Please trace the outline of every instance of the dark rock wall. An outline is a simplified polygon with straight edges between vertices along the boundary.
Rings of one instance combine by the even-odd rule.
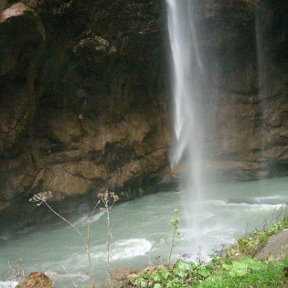
[[[271,2],[261,1],[239,1],[237,6],[234,1],[204,1],[201,8],[203,13],[195,25],[199,25],[201,33],[199,37],[203,51],[203,58],[206,59],[207,77],[205,84],[209,83],[207,102],[207,113],[212,115],[209,125],[207,142],[213,160],[209,164],[211,170],[218,173],[224,173],[228,178],[253,179],[264,176],[272,176],[287,175],[287,145],[288,141],[287,134],[287,94],[288,75],[287,66],[288,62],[287,53],[287,37],[288,19],[287,15],[288,5],[280,1]]]
[[[160,2],[150,1],[37,1],[29,1],[26,6],[9,2],[1,17],[1,59],[0,64],[1,98],[1,134],[0,199],[3,209],[14,200],[25,202],[34,193],[45,190],[52,190],[56,199],[62,199],[68,196],[80,195],[108,187],[112,189],[121,189],[122,199],[129,199],[150,191],[150,183],[159,179],[159,172],[167,165],[168,131],[168,96],[164,95],[165,89],[164,74],[167,66],[164,52],[164,36],[160,31],[162,10]],[[18,5],[23,10],[16,13]]]
[[[0,16],[0,110],[0,210],[17,201],[26,202],[33,193],[45,190],[53,191],[56,199],[85,194],[108,187],[121,192],[122,198],[129,199],[149,192],[153,183],[160,181],[168,170],[168,150],[172,137],[169,120],[170,93],[168,89],[170,85],[168,46],[165,13],[165,2],[158,0],[141,1],[137,0],[99,1],[85,0],[22,1],[28,6],[7,1]],[[198,27],[198,38],[206,71],[202,81],[207,88],[206,112],[209,129],[207,140],[209,151],[213,151],[206,169],[223,173],[231,178],[248,179],[284,173],[288,162],[288,149],[287,52],[287,5],[279,1],[270,3],[261,2],[270,19],[265,31],[268,45],[265,50],[269,56],[269,76],[266,80],[258,75],[257,44],[255,33],[256,10],[254,1],[194,1],[197,12],[195,22]],[[261,88],[268,81],[270,87],[264,94]]]
[[[27,157],[23,156],[21,139],[24,139],[34,121],[35,116],[39,99],[42,94],[42,86],[44,55],[45,46],[44,39],[44,27],[34,11],[19,2],[3,12],[0,16],[0,92],[0,177],[0,210],[8,205],[10,200],[16,195],[23,192],[26,186],[27,180],[26,176],[32,178],[31,174],[18,173],[26,166]],[[18,189],[14,189],[15,182],[21,183]]]

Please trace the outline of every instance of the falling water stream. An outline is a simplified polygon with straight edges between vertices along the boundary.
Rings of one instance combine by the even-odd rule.
[[[256,5],[255,22],[256,46],[257,51],[258,85],[259,114],[261,115],[261,125],[262,135],[260,135],[261,149],[259,157],[259,161],[264,174],[268,172],[267,161],[265,157],[264,152],[268,145],[267,145],[271,140],[271,135],[269,135],[269,131],[265,125],[266,124],[269,111],[266,106],[267,106],[267,100],[273,93],[273,80],[274,74],[272,69],[271,48],[271,43],[273,43],[269,37],[271,37],[271,32],[270,30],[273,17],[273,13],[266,6]]]
[[[172,56],[173,77],[174,115],[174,124],[176,139],[175,147],[172,153],[172,165],[185,162],[185,168],[183,186],[182,203],[191,203],[182,210],[185,217],[192,242],[200,246],[204,236],[203,213],[206,209],[207,197],[207,191],[204,167],[204,162],[207,157],[204,138],[207,133],[207,129],[205,126],[205,111],[204,106],[205,87],[202,82],[204,77],[205,71],[199,46],[199,42],[194,17],[196,11],[192,0],[167,0],[168,8],[168,25]]]
[[[188,0],[176,1],[178,0],[167,0],[168,8],[168,28],[172,54],[173,72],[174,118],[174,124],[176,139],[176,144],[172,154],[172,165],[179,164],[184,159],[186,164],[186,168],[184,180],[184,190],[182,195],[183,203],[191,203],[183,211],[187,220],[187,225],[194,242],[200,244],[202,232],[200,221],[204,208],[205,191],[203,175],[203,164],[205,149],[203,138],[205,131],[203,116],[203,106],[202,104],[204,91],[201,86],[201,77],[204,71],[197,39],[197,34],[193,17],[193,6],[192,1]]]
[[[182,208],[187,227],[189,232],[192,245],[189,251],[193,251],[195,245],[201,246],[210,227],[206,227],[206,223],[203,219],[209,209],[208,205],[213,187],[209,186],[204,164],[209,158],[209,152],[212,156],[213,152],[209,150],[206,143],[210,132],[207,123],[208,113],[211,121],[211,112],[214,107],[207,108],[217,97],[216,93],[211,88],[208,93],[207,86],[209,87],[209,70],[216,65],[221,65],[221,59],[211,58],[207,63],[200,48],[199,28],[196,24],[199,16],[198,6],[200,1],[184,0],[166,0],[168,11],[168,27],[171,50],[173,75],[172,79],[174,115],[174,126],[176,142],[171,157],[172,168],[176,165],[180,164],[185,167],[184,175],[182,183],[183,190],[182,195]],[[262,115],[258,138],[260,142],[261,150],[259,154],[260,172],[268,174],[267,161],[264,155],[265,146],[270,140],[265,125],[265,100],[271,93],[271,84],[272,79],[270,70],[271,58],[268,45],[269,41],[269,29],[271,29],[272,13],[268,9],[257,4],[255,8],[255,27],[256,51],[258,66],[258,98],[259,102],[258,109],[259,115]],[[202,253],[208,255],[211,247],[206,247]],[[210,219],[216,225],[218,216]],[[257,183],[263,189],[263,180]],[[218,83],[214,83],[217,88]],[[216,188],[214,193],[218,193]]]

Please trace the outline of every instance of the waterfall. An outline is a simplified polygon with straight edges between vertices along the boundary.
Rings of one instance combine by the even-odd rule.
[[[184,215],[183,219],[187,219],[187,227],[194,244],[194,248],[201,245],[202,232],[200,223],[205,195],[203,165],[205,153],[205,147],[203,139],[205,135],[203,101],[204,92],[202,78],[204,71],[199,45],[197,31],[194,18],[195,10],[192,0],[166,0],[168,8],[168,22],[169,36],[171,48],[173,72],[173,88],[174,126],[176,141],[171,158],[172,167],[180,163],[185,164],[185,168],[186,174],[183,181],[182,201],[185,205],[183,211]]]
[[[273,71],[271,71],[272,63],[270,47],[273,42],[271,38],[271,25],[273,18],[273,14],[271,10],[264,6],[258,4],[255,8],[255,28],[256,40],[258,80],[258,89],[259,113],[261,116],[261,124],[260,128],[262,131],[260,135],[261,147],[260,156],[259,154],[260,169],[259,176],[265,176],[269,173],[269,169],[268,165],[269,159],[266,159],[265,154],[265,150],[271,138],[265,126],[265,121],[267,117],[267,104],[267,99],[272,95],[273,87]]]

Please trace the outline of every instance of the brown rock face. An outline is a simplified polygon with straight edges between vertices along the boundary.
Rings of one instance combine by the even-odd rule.
[[[205,142],[207,153],[207,171],[223,175],[230,179],[253,179],[263,176],[284,175],[287,171],[287,153],[288,149],[287,126],[287,97],[288,93],[287,84],[288,79],[287,68],[288,59],[284,47],[288,45],[287,28],[287,18],[284,14],[287,9],[278,1],[273,2],[263,1],[255,5],[255,1],[194,1],[195,16],[193,20],[195,25],[201,60],[204,68],[198,80],[204,92],[203,99],[198,100],[203,107],[201,119],[205,128]]]
[[[17,285],[16,288],[52,288],[52,280],[43,273],[41,272],[33,272],[28,275],[28,276],[24,281],[23,283]]]
[[[23,167],[30,169],[26,165],[25,160],[20,155],[21,160],[12,159],[8,163],[4,159],[16,156],[21,150],[21,140],[25,134],[34,117],[38,100],[42,92],[41,84],[44,50],[44,36],[43,27],[40,20],[32,10],[21,3],[17,3],[0,13],[0,88],[0,177],[1,181],[0,204],[0,211],[8,206],[11,198],[20,191],[14,190],[13,187],[16,182],[24,184],[26,176],[30,177],[28,170],[21,174],[16,172],[18,168]],[[23,186],[19,189],[23,191]],[[7,185],[6,178],[9,182]]]
[[[170,85],[165,10],[165,2],[157,0],[141,1],[113,0],[54,0],[40,1],[22,1],[30,4],[29,8],[23,4],[3,5],[0,24],[0,211],[12,203],[18,203],[22,208],[33,193],[49,190],[60,199],[70,196],[87,195],[104,188],[120,191],[122,199],[129,199],[152,191],[153,184],[167,174],[169,148],[172,136],[170,126],[169,93],[167,89]],[[252,179],[262,175],[270,176],[283,174],[288,164],[288,107],[287,103],[288,87],[287,63],[288,59],[287,21],[284,6],[278,1],[266,5],[264,10],[268,13],[265,29],[268,40],[264,47],[265,55],[269,55],[269,74],[258,75],[257,44],[255,33],[256,13],[255,5],[249,1],[195,1],[197,36],[206,72],[199,79],[205,88],[206,94],[202,100],[205,107],[205,124],[207,131],[207,171],[224,174],[231,178]]]
[[[7,35],[3,39],[14,39],[8,43],[15,48],[3,50],[6,54],[1,54],[0,69],[0,81],[5,85],[1,97],[1,128],[0,159],[0,208],[4,209],[9,203],[23,201],[23,207],[30,196],[38,191],[51,190],[57,199],[79,195],[105,188],[123,190],[122,198],[130,199],[151,189],[149,183],[160,176],[158,172],[167,164],[168,129],[167,112],[167,104],[162,105],[163,87],[162,67],[164,59],[158,57],[162,49],[160,29],[160,4],[154,1],[131,3],[124,1],[91,1],[29,1],[30,9],[23,4],[15,4],[2,12],[3,25],[10,25],[12,29],[3,29]],[[23,43],[18,22],[26,17],[31,20]],[[40,72],[43,52],[44,31],[38,19],[44,23],[46,44],[44,67]]]
[[[288,254],[288,231],[286,230],[278,233],[277,234],[270,237],[266,245],[256,254],[255,259],[258,260],[278,261],[282,260],[286,258]]]
[[[42,76],[42,68],[44,48],[44,35],[43,28],[39,19],[32,10],[28,8],[22,3],[18,3],[3,11],[0,15],[0,47],[1,51],[0,62],[0,84],[1,88],[0,93],[0,153],[2,154],[11,149],[19,139],[33,119],[36,110],[37,100],[41,94],[40,80]]]

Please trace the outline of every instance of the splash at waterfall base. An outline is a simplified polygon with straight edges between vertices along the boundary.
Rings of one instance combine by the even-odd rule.
[[[182,185],[182,198],[183,217],[187,223],[187,229],[190,239],[190,250],[195,252],[195,247],[202,247],[202,253],[207,256],[214,244],[206,242],[207,236],[213,225],[217,226],[220,220],[230,216],[221,214],[209,216],[209,203],[211,195],[217,192],[212,183],[224,180],[228,175],[223,171],[232,165],[243,165],[243,161],[238,161],[243,157],[247,159],[246,165],[254,166],[255,178],[271,176],[275,173],[274,165],[269,156],[269,150],[276,150],[270,145],[273,138],[270,132],[271,125],[266,122],[269,108],[268,100],[272,93],[271,86],[278,71],[273,70],[275,66],[276,54],[271,36],[276,15],[273,6],[267,8],[258,3],[247,4],[251,9],[249,18],[244,20],[254,24],[255,29],[248,32],[251,42],[247,43],[247,31],[243,27],[243,19],[238,23],[236,13],[233,19],[227,19],[226,15],[228,4],[221,6],[211,2],[186,0],[181,1],[173,0],[167,0],[168,20],[168,28],[171,52],[173,108],[173,122],[176,141],[171,153],[171,160],[172,166],[185,163]],[[242,65],[244,74],[234,83],[230,82],[232,98],[223,100],[223,87],[226,86],[241,61],[253,50],[254,54],[249,65]],[[236,46],[226,43],[227,39],[220,43],[216,41],[211,45],[213,41],[220,37],[219,30],[211,28],[220,26],[234,34],[236,30],[241,39]],[[242,80],[246,85],[248,98],[238,95]],[[217,172],[206,170],[212,164],[223,165]],[[259,122],[252,127],[247,123],[257,118]],[[245,111],[244,102],[251,103],[250,107]],[[253,157],[249,151],[254,145],[254,153]],[[243,9],[245,4],[239,4],[239,10]],[[205,31],[205,24],[211,27]],[[239,111],[231,107],[231,102]],[[244,165],[242,172],[248,170]],[[238,118],[240,110],[242,119]],[[254,161],[247,160],[252,156]],[[240,42],[245,39],[245,44]],[[232,176],[233,167],[230,171]],[[283,130],[287,131],[287,126]]]
[[[244,287],[242,288],[258,287],[277,288],[281,287],[285,288],[288,284],[287,270],[288,266],[288,234],[287,230],[288,226],[287,210],[285,216],[269,229],[262,231],[256,230],[254,234],[246,238],[240,238],[233,246],[222,251],[221,256],[214,255],[211,262],[205,264],[200,259],[196,264],[178,259],[172,268],[161,265],[147,268],[138,274],[130,275],[130,282],[134,283],[131,287],[196,287],[200,288]]]
[[[251,233],[247,233],[247,237],[238,239],[233,245],[217,254],[212,257],[212,263],[204,263],[200,257],[196,263],[183,260],[183,257],[174,257],[174,263],[171,267],[165,262],[159,266],[159,259],[147,267],[143,270],[135,265],[133,269],[129,268],[119,268],[119,266],[113,271],[111,284],[110,288],[147,287],[171,287],[177,288],[184,287],[208,287],[206,288],[239,287],[235,284],[241,283],[242,287],[247,288],[253,286],[257,287],[274,288],[287,287],[288,281],[285,270],[288,263],[288,252],[287,245],[288,235],[287,231],[288,227],[287,207],[283,206],[281,212],[278,216],[283,218],[270,228],[263,230],[256,230]],[[67,283],[72,280],[77,282],[77,279],[82,279],[82,285],[90,278],[79,273],[62,275],[48,271],[47,275],[57,282],[57,287],[66,287]],[[64,277],[61,285],[59,286],[59,277]],[[117,252],[112,250],[112,256],[116,256]],[[128,267],[133,267],[132,262],[129,261]],[[266,260],[275,261],[271,263],[267,262]],[[125,248],[126,254],[130,251]],[[134,246],[131,241],[129,246]],[[100,283],[100,287],[105,287]]]
[[[121,203],[113,208],[111,216],[112,237],[111,248],[111,270],[121,267],[127,267],[136,270],[143,268],[149,263],[157,264],[161,256],[164,264],[168,262],[166,256],[169,250],[172,233],[171,228],[168,223],[173,214],[173,208],[180,207],[181,199],[181,192],[174,191],[153,194],[125,203]],[[52,222],[54,224],[37,226],[33,231],[24,229],[16,237],[1,241],[0,250],[1,257],[0,268],[0,281],[5,281],[7,273],[7,262],[16,263],[20,256],[23,260],[25,272],[42,271],[53,277],[55,288],[61,288],[72,279],[79,284],[89,282],[89,278],[81,273],[87,271],[87,258],[83,250],[83,245],[70,227],[64,223]],[[244,230],[251,231],[256,227],[260,230],[263,226],[263,219],[268,219],[268,223],[273,220],[273,214],[283,206],[279,203],[287,202],[287,194],[285,188],[288,182],[287,178],[265,180],[264,190],[255,182],[232,183],[218,186],[218,199],[210,200],[210,213],[205,220],[207,225],[210,221],[209,216],[220,215],[216,226],[213,220],[207,232],[205,242],[216,245],[209,255],[213,254],[215,250],[221,251],[224,245],[232,245],[239,234],[243,236]],[[103,213],[97,213],[91,222],[91,254],[97,281],[101,288],[104,281],[106,246],[106,235],[107,227]],[[199,256],[199,247],[193,247],[183,218],[181,216],[179,225],[180,235],[172,254],[172,263],[181,257],[187,259],[192,258],[192,253]],[[84,216],[73,220],[73,224],[83,233],[86,233],[86,220]],[[277,196],[271,197],[271,191]],[[196,250],[191,252],[191,248]]]

